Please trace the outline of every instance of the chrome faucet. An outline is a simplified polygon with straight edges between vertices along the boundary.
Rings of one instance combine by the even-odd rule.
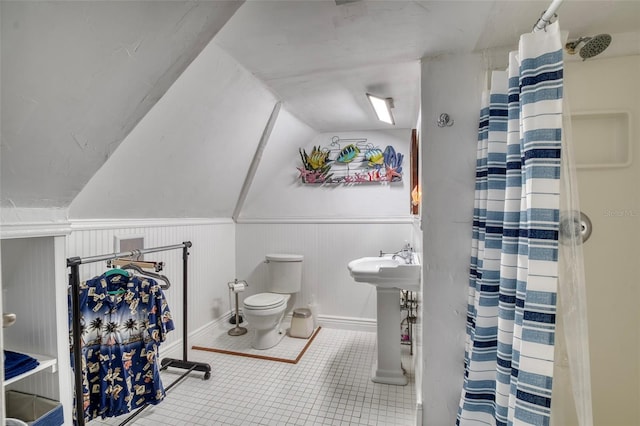
[[[413,264],[413,255],[414,251],[410,244],[407,243],[400,251],[393,253],[387,253],[380,250],[380,257],[387,255],[392,255],[392,259],[396,259],[398,257],[403,258],[406,264]]]

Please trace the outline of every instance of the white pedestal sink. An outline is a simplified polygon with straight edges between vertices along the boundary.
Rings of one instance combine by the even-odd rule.
[[[401,361],[400,323],[401,319],[399,289],[414,291],[418,291],[421,273],[421,266],[415,253],[411,253],[413,263],[407,264],[403,258],[389,256],[381,257],[365,257],[351,261],[348,266],[351,275],[355,281],[368,283],[376,286],[377,300],[377,361],[373,368],[372,381],[379,383],[398,385],[406,385],[408,381],[402,368]]]

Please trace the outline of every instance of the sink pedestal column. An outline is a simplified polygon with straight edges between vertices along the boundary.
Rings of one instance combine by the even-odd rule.
[[[399,292],[399,288],[386,288],[376,285],[377,295],[377,362],[374,367],[372,382],[396,385],[406,385],[408,381],[402,369],[401,362],[401,341],[400,324],[401,318]]]

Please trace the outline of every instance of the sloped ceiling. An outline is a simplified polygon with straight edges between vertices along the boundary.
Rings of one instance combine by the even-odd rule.
[[[393,127],[376,120],[365,94],[369,92],[384,97],[394,97],[396,128],[413,128],[417,122],[419,92],[420,60],[423,56],[454,51],[471,51],[484,28],[484,21],[491,11],[491,2],[425,1],[360,1],[338,4],[332,0],[310,1],[248,1],[220,32],[215,41],[274,90],[301,119],[318,131],[388,130]]]
[[[506,1],[474,0],[463,1],[401,0],[372,1],[366,0],[266,0],[246,2],[213,40],[274,90],[295,115],[318,131],[385,130],[392,127],[376,120],[364,94],[369,92],[394,99],[397,128],[415,127],[418,112],[420,62],[422,58],[451,53],[480,52],[495,48],[514,49],[520,35],[531,31],[540,16],[551,5],[551,0]],[[561,27],[573,39],[602,32],[615,33],[614,42],[605,54],[617,51],[621,38],[618,33],[637,32],[640,28],[640,1],[595,1],[565,0],[558,11]]]
[[[244,0],[214,1],[49,1],[4,1],[0,2],[1,26],[1,119],[2,141],[0,157],[1,207],[66,207],[131,131],[241,5]]]
[[[382,130],[391,127],[376,121],[364,95],[366,91],[395,98],[397,128],[412,128],[417,122],[419,107],[420,59],[448,53],[481,52],[498,47],[514,47],[520,34],[528,32],[551,0],[532,1],[320,0],[110,1],[0,1],[1,27],[1,96],[0,207],[75,207],[82,217],[98,217],[99,209],[92,201],[106,190],[123,203],[128,199],[109,182],[109,173],[127,173],[121,166],[143,165],[155,171],[137,177],[135,197],[160,181],[169,181],[160,194],[150,193],[145,197],[157,206],[152,216],[146,208],[130,213],[136,217],[228,217],[274,102],[282,100],[284,108],[316,132]],[[602,56],[615,51],[621,39],[616,33],[633,31],[637,36],[640,24],[640,1],[565,1],[559,11],[561,26],[573,38],[605,32],[614,33],[614,43]],[[212,39],[217,48],[197,80],[191,79],[183,93],[200,94],[197,110],[184,95],[176,94],[164,113],[148,119],[153,125],[134,131],[162,96]],[[235,62],[238,80],[226,90],[209,86],[221,76],[216,60],[227,55]],[[184,210],[169,204],[177,192],[184,199],[221,197],[207,203],[197,203]],[[204,160],[217,156],[228,159],[223,168],[205,167]],[[128,146],[104,171],[99,170],[129,136]],[[219,189],[208,192],[188,186],[202,183]],[[191,179],[175,180],[167,178],[183,172]],[[248,88],[258,81],[260,88],[251,96]],[[126,175],[117,181],[121,186],[131,181]],[[247,105],[255,105],[254,115],[248,115]],[[638,36],[629,38],[638,50]],[[165,151],[156,150],[158,144],[165,144]],[[222,175],[232,169],[233,176]]]

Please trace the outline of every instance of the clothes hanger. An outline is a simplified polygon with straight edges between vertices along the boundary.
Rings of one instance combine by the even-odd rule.
[[[107,262],[107,266],[112,267],[119,267],[130,264],[138,266],[144,269],[154,269],[156,273],[162,271],[164,266],[164,262],[147,261],[137,260],[133,260],[125,258],[111,260]]]
[[[130,276],[129,272],[121,268],[114,268],[107,271],[106,271],[104,275],[108,277],[109,276],[118,274],[123,276],[128,277]]]
[[[158,279],[165,282],[167,286],[161,286],[161,288],[165,290],[170,288],[171,284],[169,280],[166,276],[147,271],[132,263],[120,266],[122,270],[129,269],[136,271],[142,275]]]
[[[128,278],[130,276],[129,272],[123,269],[118,268],[114,268],[109,270],[104,273],[105,277],[107,277],[115,275],[121,275]],[[126,292],[126,290],[122,288],[119,288],[121,289],[106,291],[110,295],[117,295],[122,294]]]

